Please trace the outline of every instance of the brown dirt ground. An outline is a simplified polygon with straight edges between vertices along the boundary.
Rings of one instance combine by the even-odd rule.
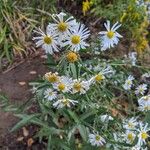
[[[29,58],[22,63],[16,67],[15,67],[7,72],[3,73],[0,73],[0,91],[1,91],[7,95],[11,101],[11,103],[19,105],[23,103],[30,98],[31,98],[32,95],[30,90],[31,88],[28,83],[33,80],[42,75],[48,70],[44,64],[45,59],[39,56],[37,56],[33,58]],[[17,148],[12,147],[12,142],[16,141],[15,140],[14,138],[18,138],[13,134],[8,131],[12,128],[12,126],[17,122],[17,118],[14,117],[13,114],[6,112],[7,113],[3,112],[2,111],[0,107],[0,150],[15,150],[20,149],[19,147]],[[21,147],[21,150],[25,148]],[[24,84],[25,85],[20,85],[20,84]]]

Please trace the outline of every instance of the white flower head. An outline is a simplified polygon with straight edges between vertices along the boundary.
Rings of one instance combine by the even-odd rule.
[[[126,143],[131,144],[134,142],[136,135],[134,132],[130,130],[126,130],[125,134],[123,135],[124,137],[124,141],[125,139]]]
[[[105,79],[105,77],[102,73],[98,73],[98,74],[92,77],[91,78],[89,81],[92,85],[93,84],[97,82],[100,82]]]
[[[110,117],[112,116],[105,114],[107,115],[101,115],[100,118],[102,122],[107,122],[115,119],[112,118],[114,117]]]
[[[59,82],[53,84],[53,88],[57,90],[58,91],[65,92],[63,93],[68,92],[71,90],[72,86],[72,79],[66,76],[62,76],[59,78]]]
[[[143,74],[142,77],[143,78],[150,78],[150,71],[148,72]]]
[[[77,23],[75,28],[74,29],[74,30],[69,32],[67,38],[66,36],[66,40],[63,44],[63,46],[69,46],[70,49],[75,51],[79,51],[80,49],[84,49],[88,46],[90,45],[85,42],[85,41],[89,36],[90,35],[89,31],[85,26],[85,25],[78,23]]]
[[[150,111],[150,103],[141,103],[138,108],[139,110],[140,111],[145,112]]]
[[[150,128],[148,128],[148,123],[145,124],[141,123],[139,125],[139,129],[137,129],[138,133],[138,144],[136,145],[141,146],[143,146],[144,143],[146,146],[146,140],[149,136],[150,135],[146,132],[150,131]]]
[[[150,95],[145,95],[147,96],[142,96],[138,101],[139,105],[145,104],[149,104],[150,106]]]
[[[90,142],[92,146],[103,146],[106,142],[104,138],[97,133],[95,134],[89,134],[89,142]]]
[[[53,103],[53,106],[58,109],[61,108],[65,107],[69,107],[74,106],[77,102],[78,104],[78,101],[69,99],[67,98],[63,98],[59,100],[57,100],[57,101]]]
[[[103,67],[99,65],[98,65],[94,67],[94,71],[97,72],[99,71],[99,73],[92,77],[90,80],[91,83],[100,82],[105,79],[105,75],[111,75],[115,72],[114,71],[111,66],[107,65],[108,66]]]
[[[128,56],[130,60],[132,65],[135,66],[136,65],[137,57],[136,59],[137,55],[137,52],[130,52],[128,55]]]
[[[49,31],[54,30],[59,36],[59,41],[62,42],[67,36],[69,31],[75,30],[74,29],[76,26],[76,21],[73,16],[70,17],[66,19],[66,16],[68,16],[64,13],[62,12],[58,14],[53,14],[52,16],[54,23],[49,23],[48,27],[47,25],[47,30]]]
[[[136,89],[135,94],[139,95],[138,94],[144,95],[144,94],[147,89],[147,84],[143,84],[139,85]]]
[[[76,93],[79,92],[80,94],[84,94],[89,90],[90,86],[90,82],[88,81],[81,81],[81,79],[77,79],[79,80],[76,79],[74,81],[73,79],[72,89],[72,93]]]
[[[45,34],[39,27],[39,31],[33,31],[38,34],[40,35],[36,37],[32,37],[34,38],[32,39],[36,41],[36,45],[37,47],[42,46],[42,47],[45,51],[47,53],[51,54],[51,55],[55,52],[59,52],[58,44],[57,39],[58,39],[58,35],[54,32],[53,31],[49,32],[47,30]]]
[[[59,78],[60,78],[57,72],[53,73],[51,72],[49,72],[44,75],[44,79],[45,79],[51,83],[53,84],[59,82]]]
[[[131,75],[130,75],[125,82],[125,85],[124,83],[123,87],[125,90],[130,90],[133,84],[134,77]]]
[[[49,88],[45,90],[44,95],[45,95],[44,98],[50,101],[51,101],[57,98],[57,92],[52,90],[53,89]]]
[[[123,120],[123,127],[127,130],[134,130],[138,124],[137,120],[138,119],[133,117],[128,119]]]
[[[137,145],[136,145],[132,147],[131,150],[140,150],[140,147]]]
[[[110,49],[112,47],[114,47],[114,45],[117,45],[119,41],[119,38],[123,37],[117,32],[115,31],[122,25],[117,23],[119,22],[116,22],[112,27],[111,29],[110,25],[110,21],[107,21],[107,23],[104,23],[104,25],[107,30],[108,31],[103,31],[99,32],[101,41],[101,48],[102,46],[101,50],[103,51],[109,48]]]

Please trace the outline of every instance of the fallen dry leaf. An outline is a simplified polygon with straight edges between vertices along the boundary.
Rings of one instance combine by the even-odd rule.
[[[31,138],[29,138],[27,142],[28,147],[31,147],[34,142],[35,141]]]
[[[18,137],[17,140],[19,142],[23,140],[25,138],[23,137]]]
[[[23,134],[26,138],[29,134],[29,131],[24,127],[22,128],[23,130]]]
[[[22,81],[18,83],[20,84],[19,85],[23,86],[26,85],[26,82]]]
[[[28,72],[32,75],[34,75],[38,73],[35,71],[32,71]]]

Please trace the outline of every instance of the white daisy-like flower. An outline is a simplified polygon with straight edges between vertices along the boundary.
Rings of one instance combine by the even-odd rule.
[[[111,29],[110,25],[110,21],[107,21],[107,23],[104,23],[104,25],[107,30],[108,31],[103,31],[99,32],[101,41],[101,48],[102,46],[101,50],[103,51],[109,48],[110,49],[112,47],[114,47],[114,45],[117,45],[119,41],[120,40],[118,39],[123,37],[117,32],[115,31],[122,25],[117,23],[119,22],[116,22],[112,27]]]
[[[106,115],[102,115],[101,114],[100,119],[102,122],[107,122],[115,119],[109,115],[105,114]]]
[[[134,130],[138,124],[137,119],[138,118],[131,117],[133,118],[125,119],[123,121],[123,127],[127,130]]]
[[[138,108],[140,110],[138,111],[146,112],[150,110],[150,103],[141,103]]]
[[[89,142],[90,142],[92,146],[103,146],[106,142],[104,138],[97,133],[95,134],[89,134]]]
[[[130,149],[133,150],[144,150],[142,149],[137,145],[134,146]]]
[[[125,82],[125,85],[124,83],[123,87],[125,90],[130,90],[133,84],[134,77],[131,75],[129,75],[129,76]]]
[[[141,97],[138,101],[139,107],[138,108],[139,110],[144,112],[145,110],[145,112],[150,110],[150,95],[145,96]]]
[[[147,84],[143,84],[139,85],[136,89],[135,94],[138,95],[139,94],[144,95],[144,94],[147,89]]]
[[[81,79],[77,79],[79,80],[76,79],[74,81],[73,79],[72,89],[72,93],[75,93],[80,92],[80,94],[84,94],[89,90],[90,86],[90,82],[88,81],[81,81]]]
[[[49,23],[48,27],[47,25],[47,30],[49,31],[54,30],[59,36],[59,40],[60,42],[64,40],[67,36],[69,31],[75,30],[74,29],[76,26],[76,21],[73,16],[70,17],[66,19],[66,16],[68,16],[64,13],[62,12],[58,14],[54,14],[52,15],[53,21],[56,23]]]
[[[133,131],[129,130],[126,130],[125,134],[123,135],[124,139],[126,142],[126,143],[131,144],[134,142],[136,135]]]
[[[56,102],[53,103],[53,106],[58,109],[61,108],[65,107],[69,107],[74,106],[77,102],[78,104],[78,101],[69,99],[64,97],[64,98],[61,99],[56,101]]]
[[[145,95],[147,96],[142,96],[138,101],[139,105],[145,104],[149,104],[150,106],[150,95]]]
[[[44,95],[45,100],[46,99],[50,101],[51,101],[57,98],[57,92],[52,90],[53,89],[49,88],[45,90],[47,91],[44,92],[45,97]]]
[[[53,84],[53,88],[57,90],[66,93],[64,92],[69,92],[71,90],[72,86],[72,79],[66,76],[62,76],[59,78],[59,82]]]
[[[137,145],[139,146],[143,146],[145,144],[146,146],[146,140],[149,136],[148,131],[150,131],[150,128],[148,128],[148,123],[145,124],[141,123],[139,125],[139,129],[137,129],[138,133],[138,141]]]
[[[100,82],[105,79],[105,77],[102,73],[98,73],[98,74],[94,76],[89,80],[91,84],[93,84],[97,82]]]
[[[149,78],[150,76],[150,72],[148,72],[144,74],[143,73],[142,78]]]
[[[137,55],[137,52],[130,52],[128,55],[129,58],[131,62],[132,66],[135,66],[137,61],[137,57],[136,59]]]
[[[38,34],[40,35],[36,37],[32,37],[34,38],[32,39],[36,41],[36,45],[37,47],[42,46],[42,47],[45,51],[47,53],[51,54],[51,55],[55,52],[59,52],[58,44],[57,39],[58,39],[58,35],[54,32],[53,31],[49,32],[47,30],[45,34],[39,27],[39,31],[33,31]]]
[[[44,77],[46,80],[53,84],[59,82],[59,78],[60,78],[57,72],[53,73],[51,72],[49,72],[45,74]]]
[[[94,71],[98,71],[99,69],[100,72],[91,78],[90,81],[91,84],[96,82],[100,82],[105,79],[105,75],[109,75],[108,74],[110,75],[114,73],[114,69],[113,71],[110,65],[109,67],[109,65],[104,68],[100,67],[102,66],[97,65],[96,67],[98,68],[94,68]]]
[[[78,23],[77,23],[75,28],[74,29],[74,30],[69,32],[67,38],[66,36],[66,40],[63,44],[63,46],[69,46],[70,49],[75,51],[79,51],[80,49],[84,49],[88,46],[90,45],[86,43],[85,40],[89,37],[90,33],[90,32],[85,26],[85,25]]]

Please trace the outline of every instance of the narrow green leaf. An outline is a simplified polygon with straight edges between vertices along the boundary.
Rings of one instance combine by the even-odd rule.
[[[51,150],[51,135],[49,135],[48,140],[47,150]]]
[[[30,119],[31,120],[35,117],[40,116],[36,114],[32,115],[23,115],[19,114],[15,116],[20,117],[23,119],[17,123],[11,130],[11,132],[12,132],[20,128],[29,123],[30,123]]]
[[[87,131],[85,127],[85,126],[80,124],[80,125],[77,126],[78,130],[79,130],[80,134],[84,141],[87,141],[88,136]]]

